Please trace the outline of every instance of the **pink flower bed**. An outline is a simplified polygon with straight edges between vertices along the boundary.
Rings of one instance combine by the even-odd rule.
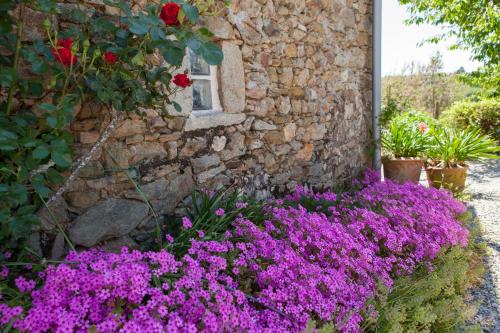
[[[28,280],[20,280],[20,288],[30,295],[31,305],[24,308],[0,304],[0,328],[12,320],[14,328],[26,332],[302,332],[309,321],[320,323],[333,322],[338,330],[344,332],[359,332],[363,314],[376,315],[367,305],[381,283],[390,288],[396,276],[410,274],[418,264],[429,264],[443,248],[455,245],[467,246],[468,231],[455,218],[466,209],[446,192],[411,184],[399,185],[389,182],[373,182],[368,178],[361,184],[365,187],[353,194],[315,193],[299,187],[294,194],[268,204],[263,208],[270,217],[263,223],[255,223],[240,216],[222,241],[193,241],[189,252],[179,260],[166,251],[144,252],[123,250],[119,255],[93,250],[68,255],[66,263],[48,267],[35,289]],[[300,203],[303,199],[318,203],[318,209],[305,209]]]

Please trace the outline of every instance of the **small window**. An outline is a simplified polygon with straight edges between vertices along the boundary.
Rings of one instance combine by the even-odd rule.
[[[221,112],[222,110],[218,94],[217,66],[208,65],[200,56],[189,50],[188,54],[189,60],[191,78],[193,81],[192,89],[193,93],[192,100],[193,98],[193,111],[202,112]]]

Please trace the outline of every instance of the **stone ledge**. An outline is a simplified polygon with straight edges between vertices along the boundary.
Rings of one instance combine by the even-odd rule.
[[[184,131],[195,131],[195,130],[211,128],[221,126],[228,126],[242,123],[246,118],[246,114],[235,114],[219,112],[215,113],[203,115],[191,115],[191,117],[187,119],[185,124]]]

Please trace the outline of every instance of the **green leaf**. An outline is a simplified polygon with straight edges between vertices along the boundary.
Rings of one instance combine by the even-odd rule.
[[[9,225],[14,239],[18,239],[28,236],[31,231],[31,227],[32,223],[27,223],[26,219],[22,217],[14,217],[16,218],[12,218],[9,222]],[[32,216],[30,216],[30,221],[32,218]]]
[[[202,36],[208,39],[213,37],[214,35],[213,33],[206,28],[203,27],[199,29],[196,32]]]
[[[115,23],[114,25],[112,21],[110,21],[108,17],[99,17],[93,21],[92,28],[96,33],[103,32],[112,32],[117,29],[116,28]]]
[[[16,133],[9,131],[5,129],[0,129],[0,141],[9,140],[16,140],[18,137]]]
[[[3,34],[10,32],[12,29],[12,21],[7,15],[0,17],[0,33]]]
[[[52,0],[39,0],[37,1],[39,9],[45,12],[54,12],[56,9],[56,1]]]
[[[28,197],[27,191],[25,187],[20,184],[12,184],[10,187],[10,194],[9,199],[10,199],[17,205],[23,204],[27,201]]]
[[[163,52],[163,56],[167,62],[175,66],[181,66],[185,55],[185,50],[177,47],[169,47]]]
[[[152,40],[155,41],[161,41],[165,39],[166,37],[164,30],[158,27],[153,27],[150,32]]]
[[[201,53],[204,60],[210,65],[218,65],[222,62],[223,58],[223,54],[222,51],[218,45],[212,42],[208,42],[204,44],[203,45],[201,49]]]
[[[42,159],[46,158],[49,154],[49,150],[47,145],[45,144],[43,144],[38,146],[33,150],[32,155],[32,157],[35,159]]]
[[[42,184],[32,184],[36,192],[43,198],[47,198],[51,192],[51,189]]]
[[[62,138],[59,138],[52,140],[50,145],[52,151],[56,151],[62,153],[63,153],[69,149],[68,145],[65,140],[61,139]]]
[[[199,54],[203,45],[203,42],[199,40],[194,37],[192,37],[187,40],[187,44],[190,49],[197,54]]]
[[[178,112],[182,112],[182,108],[177,102],[173,101],[172,100],[172,105],[173,105],[175,110]]]
[[[16,78],[16,74],[12,68],[8,68],[4,67],[0,69],[0,85],[5,87],[9,87],[15,82]]]
[[[51,158],[54,163],[58,166],[62,168],[66,168],[70,166],[71,164],[71,160],[69,156],[70,155],[59,153],[61,152],[53,151],[51,155]]]
[[[142,52],[138,52],[131,60],[132,63],[138,66],[143,66],[144,64],[144,54]]]
[[[199,13],[197,7],[187,4],[183,4],[182,7],[182,9],[189,21],[194,24],[195,23],[196,23],[199,17]]]
[[[148,32],[149,28],[143,21],[135,19],[130,22],[129,29],[131,32],[137,35],[142,36],[146,34]]]
[[[48,68],[48,67],[44,61],[38,59],[37,61],[32,62],[32,71],[36,74],[42,74],[46,72]]]
[[[48,116],[46,119],[48,125],[52,128],[57,128],[58,126],[58,120],[56,116]]]
[[[50,112],[54,112],[57,108],[56,105],[55,105],[48,103],[41,103],[39,106],[40,109]]]
[[[2,141],[4,142],[0,142],[0,150],[5,151],[12,151],[18,149],[18,147],[16,141]]]
[[[64,179],[64,177],[56,170],[52,168],[51,168],[47,170],[46,175],[48,181],[52,184],[59,184],[63,183]]]

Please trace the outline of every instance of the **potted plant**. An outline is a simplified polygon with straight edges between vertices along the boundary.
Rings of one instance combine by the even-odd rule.
[[[464,190],[468,167],[467,162],[500,157],[496,153],[500,151],[500,148],[491,137],[482,134],[479,128],[453,129],[445,127],[437,127],[432,130],[432,137],[428,152],[428,158],[426,170],[429,186],[440,188],[442,187],[454,191]]]
[[[427,130],[427,125],[422,122],[416,122],[414,118],[404,114],[396,117],[392,119],[387,128],[382,131],[382,142],[383,156],[382,160],[384,171],[384,177],[399,183],[404,183],[410,181],[418,184],[423,164],[421,157],[427,148],[429,140]]]

